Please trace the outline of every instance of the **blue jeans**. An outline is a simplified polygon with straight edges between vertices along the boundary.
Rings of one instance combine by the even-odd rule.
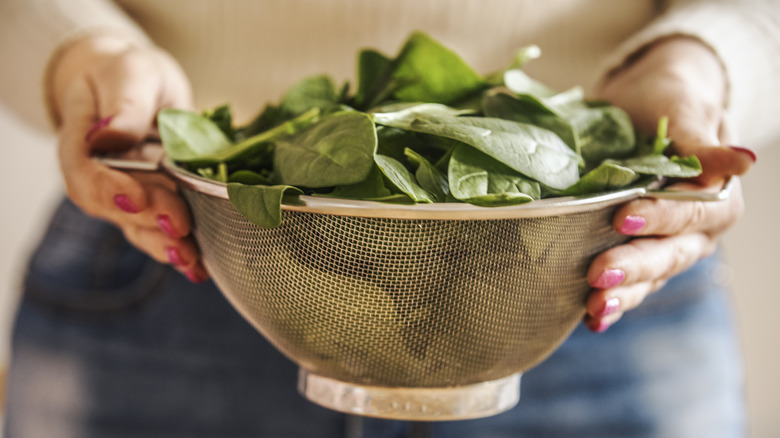
[[[29,266],[24,295],[14,326],[12,360],[7,387],[6,438],[235,437],[331,437],[356,436],[386,438],[405,437],[414,427],[402,422],[372,419],[347,420],[345,416],[310,403],[296,392],[297,367],[274,349],[232,309],[211,282],[194,286],[169,267],[152,261],[126,243],[118,229],[85,216],[66,200],[60,207]],[[744,435],[742,381],[739,353],[725,291],[711,279],[721,263],[713,256],[675,279],[603,334],[592,334],[582,326],[547,360],[522,376],[520,404],[512,410],[490,418],[418,426],[434,437],[735,437]]]

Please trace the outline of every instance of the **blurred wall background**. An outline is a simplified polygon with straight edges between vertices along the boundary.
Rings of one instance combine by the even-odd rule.
[[[740,324],[746,362],[747,394],[752,438],[776,437],[780,430],[780,418],[775,397],[780,391],[780,344],[776,339],[780,332],[780,318],[775,314],[780,307],[780,283],[777,277],[780,271],[780,201],[775,191],[780,187],[780,173],[775,170],[780,164],[780,144],[772,149],[766,148],[758,150],[759,161],[752,173],[743,179],[747,208],[746,214],[725,238],[726,255],[731,264],[731,272],[724,273],[732,278],[735,307]],[[0,370],[7,362],[9,343],[8,338],[25,262],[44,227],[49,213],[62,191],[55,151],[55,140],[51,135],[33,131],[0,105],[0,128],[3,158],[0,168],[1,199],[0,216],[0,333]]]

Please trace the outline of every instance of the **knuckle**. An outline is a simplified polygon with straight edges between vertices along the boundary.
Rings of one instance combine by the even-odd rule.
[[[696,230],[704,224],[707,218],[707,208],[704,202],[698,201],[689,203],[691,208],[690,213],[686,217],[682,229],[683,232],[688,232]]]
[[[685,246],[681,245],[675,245],[673,250],[671,252],[669,259],[669,263],[666,271],[666,275],[670,276],[682,271],[688,266],[690,258],[689,252]]]

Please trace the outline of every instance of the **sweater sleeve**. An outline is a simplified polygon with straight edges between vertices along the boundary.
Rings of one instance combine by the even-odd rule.
[[[776,123],[776,115],[780,113],[780,2],[776,0],[718,0],[714,1],[694,0],[670,0],[659,17],[620,46],[608,59],[604,71],[609,71],[619,66],[634,53],[649,44],[663,37],[681,35],[698,39],[708,46],[719,56],[728,77],[728,108],[742,142],[754,148],[780,142],[780,124]]]
[[[0,42],[0,65],[4,66],[4,80],[0,82],[0,100],[24,120],[38,128],[49,129],[47,117],[46,74],[61,48],[89,34],[100,33],[110,33],[123,36],[133,43],[141,45],[152,44],[143,32],[122,10],[109,0],[1,0],[0,5]]]

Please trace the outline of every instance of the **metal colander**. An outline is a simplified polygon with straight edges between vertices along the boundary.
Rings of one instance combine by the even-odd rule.
[[[717,194],[693,192],[653,192],[640,188],[584,198],[554,198],[514,207],[485,208],[462,204],[395,205],[302,196],[300,204],[283,206],[283,223],[276,229],[261,229],[244,218],[229,202],[225,185],[192,175],[166,162],[165,170],[177,180],[193,214],[195,235],[209,273],[226,298],[265,338],[301,368],[299,390],[310,400],[335,410],[379,417],[419,420],[467,419],[495,414],[515,406],[519,398],[519,374],[544,360],[566,339],[585,314],[585,300],[591,289],[585,276],[593,256],[628,239],[612,229],[611,217],[619,204],[644,195],[702,200],[725,199],[730,186]],[[108,163],[127,168],[126,164]]]
[[[236,211],[229,201],[186,188],[184,192],[194,215],[196,237],[213,280],[245,317],[283,353],[307,370],[322,376],[358,384],[400,387],[446,387],[495,380],[528,369],[550,354],[568,335],[585,314],[584,302],[590,288],[584,276],[592,256],[627,239],[611,229],[612,208],[541,218],[477,220],[403,219],[347,216],[284,210],[282,226],[271,230],[257,228]]]

